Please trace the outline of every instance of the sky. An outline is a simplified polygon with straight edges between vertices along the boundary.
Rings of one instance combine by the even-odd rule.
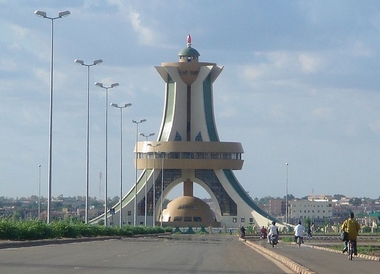
[[[87,65],[100,58],[104,62],[90,68],[90,127],[89,196],[101,198],[104,194],[105,146],[105,90],[92,84],[99,81],[106,86],[118,82],[119,86],[109,90],[108,103],[132,103],[123,112],[123,186],[126,193],[135,182],[134,153],[137,129],[132,120],[147,119],[145,123],[139,125],[139,133],[158,135],[164,104],[164,83],[154,67],[164,62],[178,62],[178,52],[186,47],[186,36],[191,33],[193,47],[199,51],[201,62],[213,62],[225,67],[214,84],[214,113],[220,141],[241,143],[244,149],[242,170],[234,171],[235,176],[251,197],[283,197],[288,193],[298,197],[314,194],[342,194],[348,196],[376,198],[380,197],[380,53],[380,2],[352,0],[289,1],[223,0],[214,1],[156,0],[149,1],[131,0],[0,0],[0,195],[7,197],[47,196],[51,43],[51,21],[35,15],[34,10],[46,11],[49,17],[56,17],[60,11],[70,10],[70,16],[54,20],[54,54],[52,196],[85,196],[86,178],[87,67],[74,63],[75,59],[83,60]],[[108,108],[108,192],[110,197],[119,196],[120,174],[120,111],[114,108]],[[204,199],[202,190],[196,187],[195,195]]]

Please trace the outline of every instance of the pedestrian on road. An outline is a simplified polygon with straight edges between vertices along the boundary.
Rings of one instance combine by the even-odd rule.
[[[307,231],[308,239],[312,238],[312,231],[310,226],[309,224]]]

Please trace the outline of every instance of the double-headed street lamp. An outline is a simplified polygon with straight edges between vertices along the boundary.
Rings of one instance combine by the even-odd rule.
[[[87,115],[86,136],[86,186],[85,217],[85,223],[88,223],[88,219],[89,197],[89,149],[90,143],[89,145],[90,124],[90,94],[89,90],[90,68],[92,66],[94,66],[103,62],[101,59],[95,60],[94,60],[92,64],[85,64],[83,60],[75,59],[74,62],[83,66],[87,66]]]
[[[162,228],[163,225],[163,204],[164,186],[164,161],[166,153],[164,152],[163,152],[159,154],[161,154],[161,220],[160,224]]]
[[[36,10],[34,13],[38,16],[51,20],[51,53],[50,76],[50,98],[49,121],[49,146],[48,169],[48,191],[47,214],[47,223],[50,223],[51,215],[51,202],[52,172],[52,130],[53,108],[53,60],[54,54],[53,56],[54,46],[54,20],[70,15],[70,11],[65,11],[59,12],[57,17],[48,17],[46,13],[47,12]]]
[[[136,124],[136,146],[135,161],[136,159],[135,166],[135,187],[134,204],[134,226],[136,226],[137,222],[137,158],[138,154],[137,150],[138,140],[138,130],[139,124],[147,121],[146,119],[142,119],[138,121],[134,120],[131,121]]]
[[[123,224],[122,213],[122,208],[123,188],[123,171],[122,173],[123,167],[123,162],[122,164],[123,156],[123,145],[122,147],[123,141],[123,136],[122,132],[123,132],[122,128],[123,124],[123,109],[133,105],[130,103],[129,103],[119,106],[118,104],[112,103],[111,102],[111,106],[115,107],[120,109],[120,227],[121,229]]]
[[[288,227],[288,165],[290,164],[286,163],[286,200],[285,198],[286,202],[286,211],[285,216],[286,224]]]
[[[145,159],[145,187],[144,191],[145,197],[145,217],[144,222],[146,227],[147,225],[147,154],[146,152]],[[146,138],[146,142],[148,142],[148,138],[155,135],[155,133],[151,133],[146,135],[147,134],[141,133],[140,134],[140,135]]]
[[[38,167],[39,171],[38,184],[38,220],[41,220],[41,164],[39,164]]]
[[[107,227],[107,200],[108,192],[107,194],[108,186],[108,171],[107,173],[108,167],[108,90],[115,87],[119,86],[119,83],[114,83],[109,86],[105,86],[101,83],[96,81],[95,85],[101,88],[105,89],[105,201],[104,222],[104,226]]]
[[[154,149],[153,166],[153,192],[152,196],[153,214],[152,218],[153,222],[153,227],[155,227],[156,210],[155,197],[156,196],[155,191],[155,180],[154,176],[155,168],[155,157],[156,151],[155,153],[155,148],[161,145],[161,143],[157,143],[156,145],[148,144],[148,146],[150,146]]]

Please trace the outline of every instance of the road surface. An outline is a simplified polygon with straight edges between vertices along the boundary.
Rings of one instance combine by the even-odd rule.
[[[183,274],[192,273],[206,274],[211,273],[225,274],[244,273],[258,273],[263,274],[292,273],[291,271],[276,263],[246,245],[235,237],[229,236],[198,235],[194,237],[186,236],[170,239],[147,238],[110,240],[89,242],[81,242],[65,244],[56,244],[41,246],[10,248],[0,250],[0,273],[25,274],[71,274],[75,273],[86,274],[121,273],[125,274],[146,273],[162,274],[179,273]]]

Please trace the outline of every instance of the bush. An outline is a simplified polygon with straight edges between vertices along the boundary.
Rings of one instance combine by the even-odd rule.
[[[16,223],[5,219],[1,219],[0,224],[0,239],[6,240],[7,239],[12,240],[16,240],[18,236],[17,227],[15,224]]]
[[[38,220],[18,221],[10,219],[0,219],[0,239],[5,240],[35,240],[40,239],[90,237],[103,236],[132,236],[138,234],[156,234],[168,232],[172,232],[172,227],[149,227],[139,226],[135,227],[131,226],[125,226],[121,229],[117,227],[106,227],[98,225],[94,225],[86,224],[80,221],[55,221],[48,224],[42,221]]]
[[[50,224],[50,225],[52,229],[54,237],[55,238],[75,238],[79,236],[78,227],[77,225],[74,225],[67,222],[59,221],[55,221]]]
[[[8,219],[0,219],[0,239],[7,240],[32,240],[50,238],[52,237],[52,233],[51,228],[45,223],[41,221],[37,220],[19,221],[15,221]]]
[[[21,240],[33,240],[50,238],[52,234],[52,232],[51,227],[50,227],[45,223],[39,220],[32,220],[24,222],[19,222],[18,225],[18,239]]]

